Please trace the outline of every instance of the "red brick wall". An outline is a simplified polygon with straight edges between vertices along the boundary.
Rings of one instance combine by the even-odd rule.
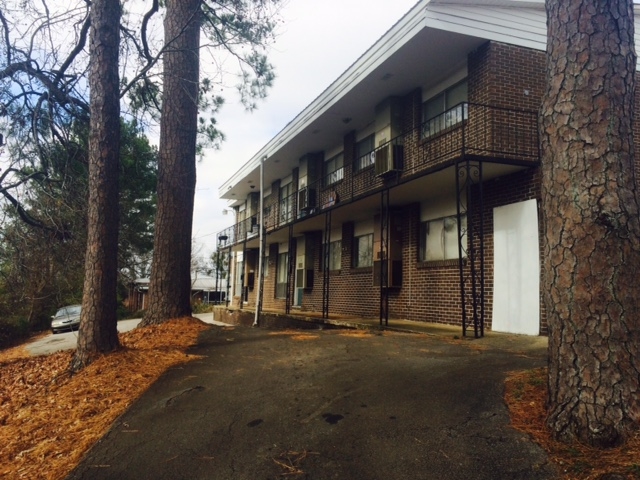
[[[418,202],[404,208],[403,223],[403,288],[390,292],[390,316],[395,317],[438,323],[449,323],[456,324],[461,322],[461,312],[459,270],[458,261],[426,262],[419,262],[420,205]]]
[[[457,261],[421,263],[418,258],[421,197],[413,203],[402,206],[400,213],[403,235],[403,283],[401,288],[389,290],[390,317],[424,321],[457,324],[461,323],[460,283]],[[544,53],[497,43],[489,42],[470,54],[468,64],[469,98],[470,102],[502,107],[538,110],[544,86],[545,58]],[[379,315],[380,290],[373,286],[373,268],[356,269],[352,267],[352,258],[354,231],[352,222],[342,224],[342,262],[340,270],[329,272],[329,313],[334,314],[374,317]],[[526,170],[484,183],[485,276],[486,280],[485,299],[486,303],[485,314],[486,327],[490,328],[492,312],[493,280],[493,238],[492,231],[494,207],[539,197],[540,179],[537,167]],[[323,232],[307,233],[307,239],[314,252],[314,287],[304,291],[302,310],[321,312],[322,308],[323,273],[321,269]],[[403,124],[406,131],[414,131],[416,138],[405,142],[405,161],[409,163],[419,148],[419,126],[421,121],[422,97],[419,89],[406,94],[403,101],[404,117]],[[284,310],[284,300],[274,298],[276,273],[277,245],[271,245],[269,260],[269,275],[265,281],[264,308]],[[351,180],[354,157],[355,133],[351,132],[344,139],[345,184]],[[546,332],[546,318],[542,310],[541,332]],[[377,213],[372,210],[371,219]]]
[[[341,269],[337,271],[331,271],[329,277],[329,314],[344,314],[363,317],[369,317],[378,315],[379,310],[379,295],[373,290],[373,268],[353,268],[354,223],[350,222],[342,224],[341,255]],[[308,311],[322,312],[322,296],[323,274],[321,270],[321,260],[320,256],[322,241],[322,235],[318,233],[315,244],[314,271],[314,289],[305,291],[302,309]]]
[[[544,52],[495,42],[487,42],[468,56],[468,78],[469,100],[471,102],[506,108],[533,110],[538,111],[545,86],[546,57]]]
[[[461,313],[458,266],[456,262],[420,263],[418,259],[419,199],[414,203],[402,206],[403,244],[403,288],[389,291],[391,318],[404,318],[413,320],[457,324],[461,322]],[[545,73],[545,53],[533,50],[494,42],[488,42],[469,55],[468,62],[469,102],[508,108],[538,110],[544,89]],[[344,223],[342,227],[342,268],[330,274],[330,314],[376,317],[379,313],[379,290],[373,287],[373,269],[352,269],[353,223]],[[491,327],[493,288],[493,208],[521,201],[540,198],[540,171],[536,167],[484,183],[485,279],[485,319],[487,329]],[[407,164],[416,156],[419,147],[418,128],[421,122],[422,92],[417,88],[404,97],[404,130],[416,132],[415,139],[405,142],[405,157]],[[314,287],[305,291],[302,310],[322,311],[322,288],[323,276],[321,268],[322,231],[311,236],[314,253]],[[277,244],[269,248],[269,276],[265,279],[264,304],[265,309],[285,310],[285,300],[274,298],[276,276]],[[345,180],[334,187],[338,190],[350,183],[353,172],[351,166],[354,159],[355,131],[344,137]],[[636,178],[640,178],[640,122],[634,122]],[[271,216],[277,213],[279,183],[275,183],[270,202],[273,206]],[[541,333],[547,333],[546,313],[541,303]],[[640,109],[640,89],[636,89],[635,102]],[[542,243],[543,217],[539,215],[540,237]],[[250,291],[249,304],[254,302],[255,291]]]
[[[461,312],[459,270],[457,261],[429,262],[420,262],[418,257],[420,221],[420,203],[414,203],[401,208],[403,256],[403,281],[402,288],[390,290],[389,297],[390,317],[449,324],[461,324]],[[373,286],[373,272],[371,268],[356,269],[352,267],[353,235],[353,223],[345,223],[342,227],[342,263],[340,271],[332,271],[329,276],[330,294],[329,313],[368,317],[379,316],[379,289]],[[484,207],[483,216],[485,236],[485,327],[491,329],[493,286],[493,211],[495,207],[532,199],[539,199],[539,169],[529,169],[484,183]],[[314,288],[305,291],[302,310],[320,312],[322,308],[322,289],[323,275],[321,269],[322,233],[318,232],[314,239]],[[542,305],[541,333],[547,333],[546,316]]]
[[[268,261],[268,276],[264,278],[263,307],[264,309],[273,310],[284,310],[286,305],[285,299],[279,299],[275,298],[275,288],[277,276],[278,243],[268,245],[269,252]],[[249,294],[249,303],[255,305],[255,298],[256,290],[255,290]]]

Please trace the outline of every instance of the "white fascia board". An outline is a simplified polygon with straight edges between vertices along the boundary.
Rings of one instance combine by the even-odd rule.
[[[426,16],[426,23],[428,27],[486,39],[543,51],[546,49],[546,15],[544,9],[521,9],[471,6],[466,4],[464,5],[432,5],[428,8]],[[523,16],[519,23],[508,17],[516,13]]]
[[[381,63],[399,49],[419,31],[424,28],[424,17],[426,6],[430,0],[424,0],[417,4],[360,57],[335,81],[308,106],[290,122],[256,154],[225,182],[220,186],[219,191],[220,198],[229,198],[234,186],[253,171],[259,168],[260,160],[271,155],[279,149],[281,145],[286,143],[296,136],[314,120],[320,116],[338,101],[357,84],[360,77],[364,78]]]
[[[547,34],[545,0],[433,0],[429,3],[427,15],[427,23],[429,27],[465,34],[473,34],[481,38],[517,45],[542,51],[546,50]],[[635,33],[634,40],[636,51],[640,51],[640,22],[636,19],[640,18],[640,0],[634,0]],[[640,71],[640,63],[636,63],[636,71]],[[474,13],[470,15],[461,12],[465,11]]]
[[[541,7],[544,11],[545,5],[545,0],[431,0],[430,5],[457,5],[491,7],[501,7],[524,8],[537,8]]]
[[[471,35],[499,42],[545,51],[547,38],[546,12],[543,0],[433,0],[428,6],[426,23],[430,27],[467,35]],[[640,4],[635,0],[634,6],[635,28],[634,40],[636,51],[640,51]],[[636,71],[640,71],[640,63],[636,63]]]

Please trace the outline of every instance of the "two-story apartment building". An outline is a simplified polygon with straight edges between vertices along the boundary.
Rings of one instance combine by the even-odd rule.
[[[289,312],[296,310],[379,318],[382,323],[394,318],[462,325],[467,334],[483,335],[484,329],[537,335],[547,330],[540,294],[541,261],[540,162],[537,121],[545,74],[546,20],[543,1],[501,0],[422,0],[221,187],[220,194],[236,211],[236,223],[218,234],[219,249],[231,252],[229,292],[227,296],[235,306],[255,307],[257,292],[262,291],[262,307]],[[260,248],[260,195],[263,202],[264,245]],[[263,284],[258,277],[259,261],[263,260]]]

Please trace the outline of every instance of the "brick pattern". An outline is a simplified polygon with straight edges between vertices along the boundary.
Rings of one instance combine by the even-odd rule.
[[[264,278],[263,304],[263,308],[274,310],[285,310],[285,299],[279,299],[275,297],[277,274],[278,244],[272,244],[268,246],[269,251],[268,262],[268,276]],[[255,305],[257,289],[254,288],[250,293],[248,302],[251,307]]]
[[[403,283],[401,288],[391,289],[389,293],[390,317],[450,324],[461,324],[461,310],[459,268],[456,261],[421,263],[419,257],[420,198],[414,203],[402,206],[399,213],[403,233],[402,242]],[[544,87],[545,53],[489,41],[468,56],[469,101],[478,104],[514,109],[538,110]],[[373,287],[373,268],[355,269],[352,265],[354,225],[349,222],[342,225],[342,261],[340,270],[330,272],[329,279],[330,302],[329,313],[334,314],[374,317],[379,315],[380,289]],[[493,207],[540,197],[540,171],[534,167],[484,183],[484,209],[482,213],[485,235],[485,320],[487,329],[491,328],[493,285]],[[419,89],[408,93],[403,99],[403,125],[406,132],[413,132],[404,139],[405,170],[423,154],[419,128],[422,118],[422,97]],[[341,188],[354,183],[364,190],[384,185],[383,180],[373,179],[353,170],[352,166],[355,159],[355,131],[344,137],[344,180],[328,188],[319,189],[319,205],[323,204],[323,195],[330,191],[341,194]],[[321,270],[322,232],[307,233],[307,240],[314,253],[314,287],[304,291],[302,310],[320,312],[322,308],[322,295],[323,275]],[[285,310],[285,300],[275,298],[277,244],[269,247],[269,274],[265,281],[263,308]],[[271,216],[277,208],[277,195],[279,184],[274,184],[272,194],[267,203],[273,205]],[[505,132],[495,131],[493,141],[508,143]],[[541,304],[541,333],[546,333],[547,329],[545,312]],[[249,290],[249,304],[255,303],[255,290]],[[431,147],[430,158],[437,156],[437,147]]]
[[[536,50],[495,42],[486,42],[468,57],[468,81],[469,101],[482,104],[505,108],[533,110],[538,112],[545,87],[546,57],[545,53]]]

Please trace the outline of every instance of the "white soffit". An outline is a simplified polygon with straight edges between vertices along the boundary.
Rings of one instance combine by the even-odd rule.
[[[326,89],[307,107],[290,122],[251,159],[235,174],[221,186],[219,192],[222,197],[247,175],[259,167],[260,159],[278,150],[282,144],[286,143],[292,139],[312,121],[338,102],[356,84],[412,38],[423,28],[424,6],[429,1],[424,1],[417,4],[388,31],[371,47],[362,55],[335,81]]]
[[[423,0],[418,3],[309,105],[303,110],[219,188],[219,197],[230,199],[229,195],[236,190],[237,185],[257,170],[263,157],[273,155],[290,142],[314,121],[320,117],[341,100],[378,67],[425,29],[434,29],[475,38],[496,41],[544,51],[546,47],[546,14],[543,0]],[[640,29],[636,27],[635,48],[640,51]],[[633,7],[638,15],[640,5]]]

